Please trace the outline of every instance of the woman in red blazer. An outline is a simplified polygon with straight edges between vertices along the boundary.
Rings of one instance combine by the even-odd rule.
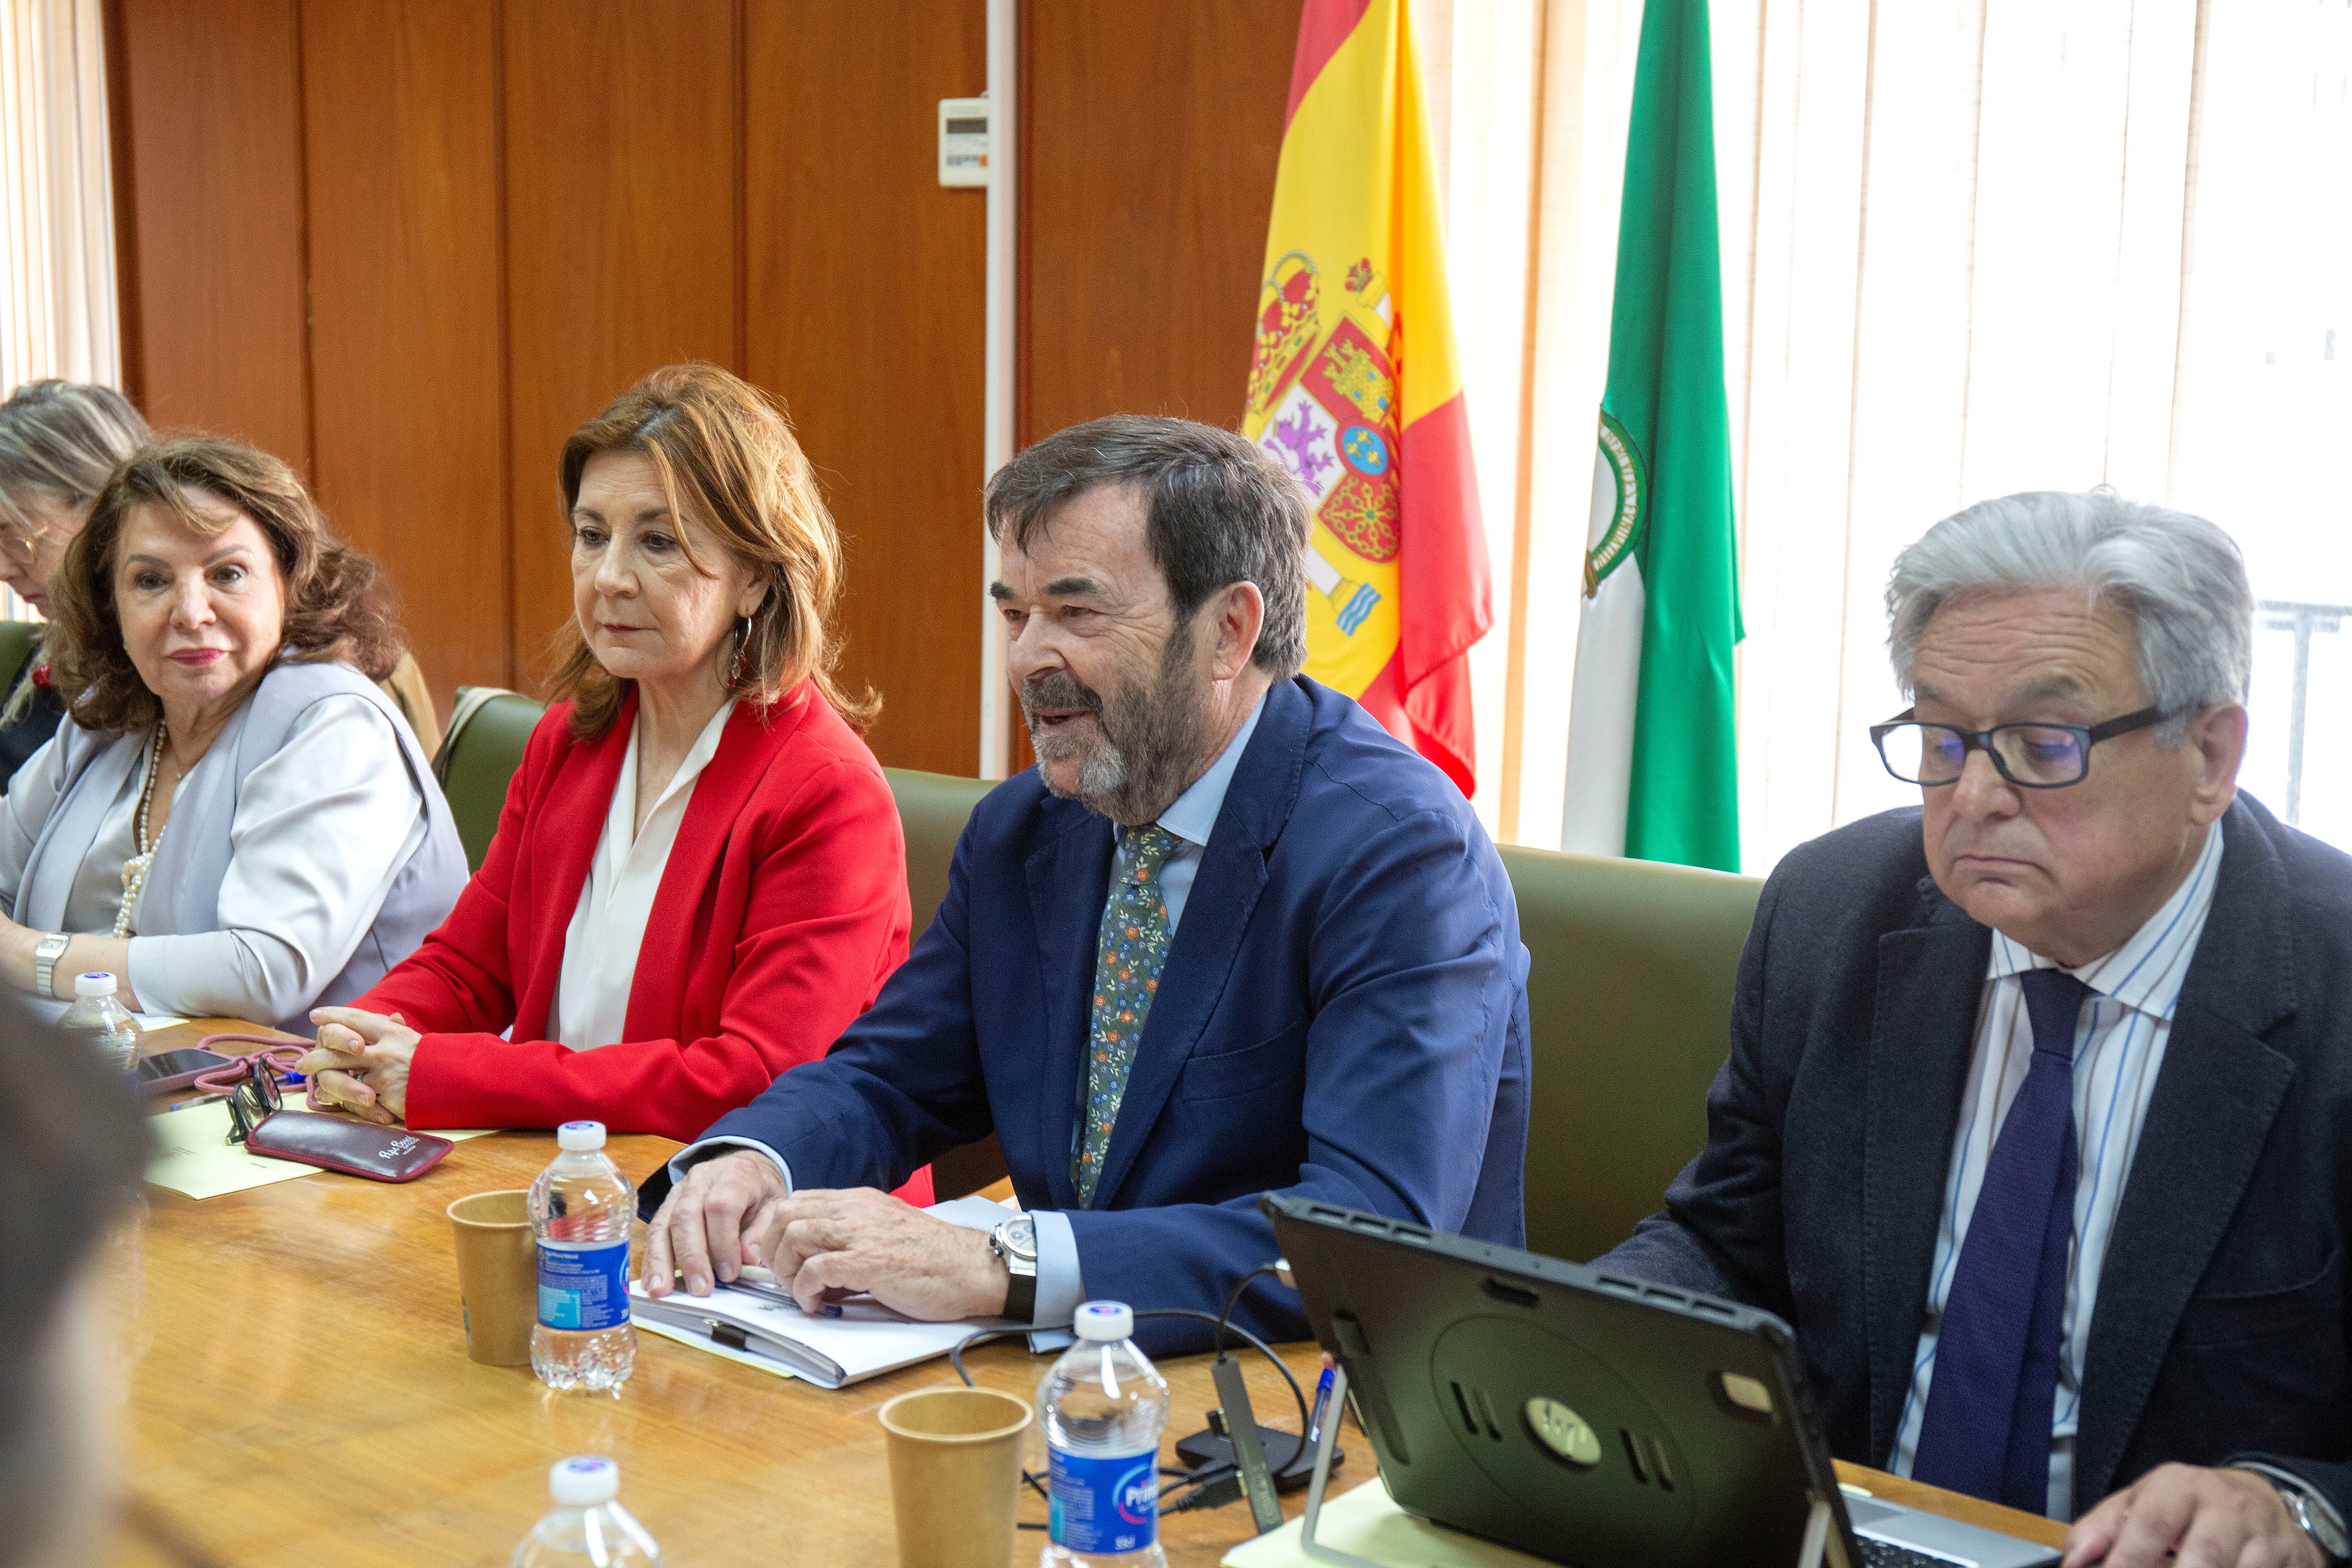
[[[411,1127],[543,1126],[589,1117],[619,1130],[690,1138],[796,1064],[821,1057],[906,955],[909,921],[902,835],[891,790],[849,721],[871,712],[833,688],[825,619],[839,581],[839,544],[804,459],[781,416],[755,390],[714,366],[658,371],[571,437],[561,468],[572,527],[575,615],[554,705],[533,731],[486,859],[446,921],[415,953],[349,1006],[316,1010],[320,1047],[305,1060],[318,1101]],[[928,1172],[900,1194],[928,1203]]]

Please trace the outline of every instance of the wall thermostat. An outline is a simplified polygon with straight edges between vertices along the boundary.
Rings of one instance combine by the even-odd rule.
[[[950,187],[985,187],[989,183],[989,98],[983,97],[944,99],[939,101],[939,184]]]

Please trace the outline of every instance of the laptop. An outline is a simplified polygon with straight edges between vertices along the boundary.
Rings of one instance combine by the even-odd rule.
[[[1329,1205],[1271,1194],[1262,1198],[1319,1342],[1339,1359],[1390,1495],[1405,1512],[1575,1568],[1711,1568],[1727,1563],[1852,1568],[2032,1568],[2059,1560],[2054,1549],[1841,1489],[1807,1389],[1790,1326],[1769,1312]]]

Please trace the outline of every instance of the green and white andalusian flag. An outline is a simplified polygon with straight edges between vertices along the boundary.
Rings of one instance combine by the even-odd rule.
[[[1738,846],[1733,652],[1741,634],[1733,517],[1706,0],[1649,0],[1644,10],[1628,144],[1606,389],[1603,396],[1571,715],[1562,847],[1569,849],[1738,870]]]

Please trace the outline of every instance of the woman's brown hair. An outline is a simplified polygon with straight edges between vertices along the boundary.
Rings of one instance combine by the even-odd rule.
[[[770,591],[736,637],[739,659],[731,665],[728,689],[769,705],[806,679],[855,727],[869,724],[881,705],[872,693],[851,699],[831,675],[839,650],[828,622],[844,576],[839,538],[808,462],[782,411],[761,392],[718,366],[696,362],[656,370],[572,434],[562,449],[560,470],[567,528],[588,461],[606,453],[639,454],[652,462],[672,514],[709,527]],[[573,616],[559,635],[553,695],[572,704],[572,731],[581,741],[605,734],[619,715],[629,684],[609,674],[591,652]],[[697,569],[710,573],[681,531],[680,547]]]
[[[47,640],[54,683],[78,721],[93,730],[128,732],[153,726],[163,712],[125,649],[113,584],[121,531],[134,508],[158,505],[199,538],[217,537],[241,515],[252,519],[268,541],[283,581],[285,607],[278,659],[289,662],[347,662],[375,681],[388,677],[403,652],[392,595],[374,562],[335,539],[318,507],[286,463],[264,452],[213,436],[189,434],[142,448],[112,475],[93,503],[89,521],[68,545],[50,589],[53,627]]]

